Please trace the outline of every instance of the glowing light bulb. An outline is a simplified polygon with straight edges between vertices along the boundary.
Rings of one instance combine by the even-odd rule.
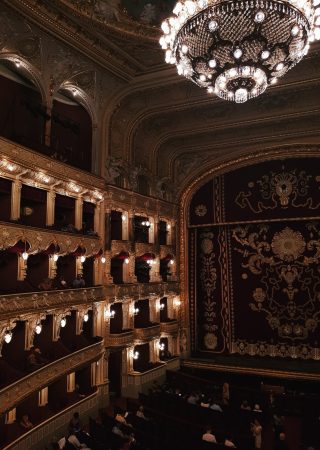
[[[27,260],[29,255],[28,254],[26,251],[24,251],[21,256],[22,256],[23,260],[26,261]]]
[[[58,261],[59,257],[59,255],[58,254],[54,254],[53,257],[53,261],[56,262]]]
[[[124,261],[125,264],[129,264],[129,258],[125,258]]]
[[[65,317],[63,318],[62,318],[60,322],[60,325],[63,329],[65,327],[67,322]]]
[[[9,329],[8,332],[7,330],[4,336],[4,340],[7,344],[11,342],[12,338],[12,333]]]
[[[80,258],[80,262],[83,263],[85,262],[86,258],[83,254]]]
[[[39,335],[42,331],[42,325],[39,323],[38,323],[35,328],[35,333]]]
[[[84,322],[88,322],[89,318],[89,316],[87,312],[86,315],[85,313],[83,318]]]
[[[101,263],[104,264],[105,264],[106,260],[106,259],[103,255],[101,258]]]

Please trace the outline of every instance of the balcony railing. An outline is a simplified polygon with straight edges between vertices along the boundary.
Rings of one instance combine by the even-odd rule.
[[[146,253],[156,253],[155,250],[155,244],[151,243],[146,243],[136,242],[135,245],[135,252],[137,256],[140,256]]]
[[[172,254],[174,253],[174,249],[172,245],[160,245],[160,257],[161,259],[166,257],[168,254]]]
[[[1,319],[6,319],[7,317],[11,317],[17,314],[21,315],[23,313],[52,309],[62,307],[71,306],[102,301],[104,297],[103,287],[101,286],[87,288],[59,290],[39,292],[34,292],[18,294],[2,295],[0,297],[0,313]]]
[[[44,252],[54,242],[59,250],[59,254],[73,253],[79,246],[86,248],[86,256],[91,256],[97,254],[101,248],[102,244],[100,238],[78,234],[73,234],[49,229],[29,227],[23,225],[0,222],[0,249],[5,250],[14,246],[19,240],[27,241],[32,249],[32,253]]]
[[[168,334],[177,334],[178,332],[179,326],[178,321],[174,320],[175,321],[165,322],[161,322],[160,327],[160,329],[161,333]]]
[[[129,297],[135,299],[140,299],[147,298],[151,296],[156,296],[163,297],[170,294],[179,294],[179,282],[162,282],[160,283],[148,283],[140,284],[136,283],[132,284],[114,285],[110,285],[104,286],[104,291],[106,296],[111,299],[116,298],[120,299],[122,298]]]
[[[104,352],[104,341],[100,341],[51,363],[34,372],[29,374],[23,378],[18,380],[14,383],[0,390],[0,414],[13,408],[17,404],[33,392],[38,391],[47,386],[55,380],[70,372],[74,371],[79,367],[99,359]]]
[[[112,257],[117,255],[121,252],[123,252],[130,253],[132,245],[133,244],[129,241],[116,240],[112,240],[111,245],[111,255]]]
[[[110,334],[106,339],[106,346],[109,347],[120,347],[132,345],[132,343],[134,339],[134,334],[133,330],[132,330],[122,333],[114,334]]]
[[[135,328],[134,331],[134,338],[136,344],[138,342],[136,341],[143,342],[144,342],[152,339],[160,335],[160,324],[156,324],[156,325],[144,328]]]

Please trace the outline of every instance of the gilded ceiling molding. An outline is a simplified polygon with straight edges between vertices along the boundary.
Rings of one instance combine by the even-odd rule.
[[[104,343],[103,340],[80,350],[45,366],[10,385],[0,390],[0,413],[2,414],[13,408],[26,397],[32,393],[40,390],[62,376],[94,361],[99,360],[104,353]]]
[[[50,291],[44,292],[3,295],[0,296],[0,314],[3,319],[14,317],[19,318],[26,314],[43,313],[48,313],[67,305],[71,309],[75,309],[79,305],[85,305],[98,303],[104,300],[104,294],[103,287],[99,286],[90,288],[73,290],[74,289],[68,289],[61,291]]]
[[[180,253],[179,257],[180,263],[180,286],[181,292],[180,296],[181,300],[181,326],[186,328],[185,329],[188,334],[189,324],[188,287],[189,283],[188,274],[188,239],[187,216],[189,205],[193,195],[201,186],[214,177],[233,170],[259,163],[267,161],[288,158],[319,157],[319,145],[294,145],[286,147],[287,146],[266,149],[262,151],[255,151],[251,153],[234,158],[229,155],[225,155],[225,160],[214,164],[210,163],[207,167],[201,167],[201,173],[198,175],[193,174],[193,178],[183,186],[183,191],[181,195],[179,218],[179,235],[177,239],[180,244]]]

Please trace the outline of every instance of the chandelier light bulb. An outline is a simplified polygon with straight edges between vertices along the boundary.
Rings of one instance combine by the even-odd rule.
[[[209,31],[213,32],[217,30],[218,29],[218,25],[217,21],[213,20],[212,19],[209,23],[208,28],[209,26]]]
[[[160,310],[164,310],[165,306],[165,304],[164,303],[160,303],[160,308],[159,306]]]
[[[134,351],[133,355],[133,359],[137,360],[139,357],[139,352],[138,351]]]
[[[126,215],[122,214],[121,217],[121,218],[123,222],[126,221]]]
[[[85,313],[83,318],[84,322],[88,322],[89,318],[89,316],[87,312],[86,315]]]
[[[273,82],[275,71],[278,77],[283,76],[307,54],[310,42],[320,38],[320,0],[262,0],[258,2],[245,2],[217,0],[187,0],[176,4],[173,17],[167,19],[162,27],[164,35],[160,43],[164,49],[166,62],[177,66],[178,74],[187,78],[202,88],[206,88],[208,93],[214,93],[222,99],[242,103],[263,93]],[[234,59],[230,63],[230,54]]]
[[[173,265],[174,264],[174,260],[172,259],[169,261],[170,265]]]
[[[12,338],[12,332],[9,330],[7,330],[4,336],[4,340],[7,344],[11,342]]]
[[[21,256],[22,256],[23,260],[26,261],[27,261],[29,255],[28,254],[26,251],[24,251]]]
[[[56,262],[58,261],[59,257],[59,255],[58,254],[54,254],[53,257],[53,261]]]
[[[270,54],[271,53],[267,50],[263,50],[265,51],[262,51],[261,56],[261,58],[265,60],[269,58]]]
[[[101,258],[101,263],[104,264],[106,263],[106,259],[103,255]]]
[[[86,259],[86,258],[83,254],[80,258],[81,263],[84,263]]]
[[[42,327],[41,323],[38,323],[35,328],[35,332],[38,336],[42,331]]]
[[[165,347],[164,343],[160,343],[159,341],[158,346],[159,350],[162,351],[166,348]]]
[[[262,11],[258,11],[255,16],[255,19],[254,19],[256,23],[262,23],[264,21],[265,17],[265,13]]]
[[[60,322],[60,325],[63,329],[65,327],[67,322],[65,317],[63,317]]]
[[[233,53],[234,57],[237,59],[241,58],[242,54],[242,50],[239,48],[237,48]]]
[[[134,315],[137,315],[139,312],[139,308],[134,308],[133,313],[134,311]]]

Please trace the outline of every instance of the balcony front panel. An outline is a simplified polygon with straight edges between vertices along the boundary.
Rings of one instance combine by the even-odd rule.
[[[155,244],[151,243],[149,243],[135,242],[135,250],[136,256],[140,256],[146,253],[156,253],[155,248]]]
[[[160,245],[160,257],[161,259],[165,258],[168,254],[173,254],[174,256],[174,247],[171,245]]]
[[[104,300],[103,287],[97,287],[48,291],[44,292],[33,292],[29,293],[4,295],[0,296],[0,313],[1,319],[4,319],[23,314],[28,313],[51,310],[52,309],[96,302]]]
[[[75,371],[82,366],[90,363],[100,358],[104,352],[104,342],[102,340],[96,343],[49,364],[6,387],[0,390],[0,414],[1,414],[11,409],[25,398],[32,393],[40,390],[65,374]]]
[[[161,333],[166,334],[172,335],[176,335],[178,332],[179,326],[178,321],[174,320],[175,321],[167,322],[162,322],[160,325],[160,329]]]
[[[123,252],[130,253],[132,244],[128,241],[118,240],[112,240],[111,245],[111,256],[113,257],[117,255],[121,252]]]
[[[136,344],[139,342],[145,342],[151,340],[156,337],[160,336],[160,324],[158,324],[153,326],[145,328],[138,328],[134,329],[134,339]]]
[[[167,367],[165,363],[163,363],[163,364],[159,366],[145,372],[139,373],[141,372],[133,372],[129,374],[128,375],[128,384],[131,385],[140,386],[146,383],[149,383],[154,380],[159,379],[159,377],[165,376]]]
[[[105,185],[105,180],[97,176],[70,166],[46,156],[42,155],[19,144],[10,141],[0,136],[0,154],[12,160],[17,164],[30,169],[30,171],[37,171],[41,170],[46,173],[59,179],[63,179],[68,181],[73,180],[92,189],[93,188],[97,188],[103,190]]]
[[[128,346],[132,345],[134,338],[134,334],[133,330],[130,330],[130,331],[122,333],[114,334],[109,334],[106,339],[106,346],[109,347],[121,347]]]
[[[91,256],[98,253],[102,246],[102,242],[99,238],[86,236],[78,234],[72,234],[54,230],[27,227],[27,226],[15,224],[11,224],[0,222],[0,249],[5,250],[13,246],[21,240],[26,241],[30,244],[30,253],[34,254],[47,250],[51,244],[55,244],[59,249],[58,254],[62,255],[74,252],[80,246],[86,249],[85,256]]]
[[[140,299],[147,298],[151,296],[156,296],[163,297],[167,295],[178,295],[180,291],[178,282],[163,282],[159,283],[148,283],[140,284],[136,283],[119,285],[108,285],[104,286],[104,290],[105,294],[110,300],[115,298],[120,299],[126,298]]]

